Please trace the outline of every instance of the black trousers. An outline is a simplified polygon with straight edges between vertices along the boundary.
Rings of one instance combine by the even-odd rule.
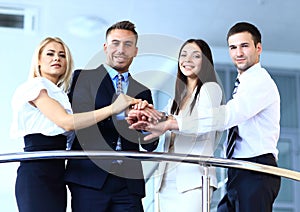
[[[236,169],[228,168],[228,181],[226,186],[227,192],[223,198],[220,202],[218,206],[218,212],[272,212],[273,204],[278,194],[280,187],[281,181],[280,177],[268,174],[245,170],[240,169]],[[268,165],[277,166],[276,160],[272,154],[266,154],[251,158],[246,158],[240,160],[242,160]]]
[[[15,188],[15,194],[19,212],[65,212],[67,205],[67,189],[64,181],[65,169],[65,159],[51,159],[49,160],[45,160],[25,161],[21,162],[17,172],[17,176]],[[24,136],[25,148],[25,152],[55,150],[64,150],[66,147],[67,138],[63,135],[47,136],[40,134],[32,134]]]
[[[111,174],[109,174],[106,181],[104,186],[102,189],[98,189],[87,187],[80,185],[72,183],[68,184],[71,194],[72,198],[71,203],[72,211],[75,212],[138,212],[143,212],[142,198],[138,195],[129,193],[126,183],[125,179]]]

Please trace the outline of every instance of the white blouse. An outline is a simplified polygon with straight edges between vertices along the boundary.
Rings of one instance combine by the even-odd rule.
[[[213,131],[200,134],[181,131],[173,130],[174,138],[174,143],[171,142],[171,135],[169,131],[165,133],[164,148],[164,152],[185,154],[189,154],[205,156],[213,156],[221,136],[222,132]],[[158,181],[157,188],[156,190],[159,191],[163,181],[176,181],[176,187],[178,192],[185,192],[197,188],[202,187],[202,182],[201,178],[204,174],[204,169],[199,165],[182,163],[178,162],[166,163],[159,163],[159,168],[158,172],[160,177]],[[195,89],[187,105],[176,117],[190,117],[197,118],[199,108],[210,108],[220,106],[222,99],[222,91],[219,85],[214,82],[208,82],[203,84],[191,114],[190,113],[190,106],[194,98],[197,89]],[[209,167],[210,185],[217,188],[217,181],[216,172],[214,167]],[[168,105],[165,111],[171,112],[170,111],[172,100],[170,100]]]
[[[29,103],[31,101],[37,98],[41,90],[45,89],[50,97],[54,99],[62,105],[65,109],[67,113],[72,114],[72,109],[67,94],[60,88],[49,80],[45,78],[41,77],[37,77],[29,80],[18,87],[15,92],[12,99],[12,103],[13,117],[10,134],[12,138],[16,138],[23,137],[29,134],[40,133],[47,136],[52,136],[62,134],[68,135],[69,133],[62,128],[58,126],[53,122],[46,117],[40,110]]]

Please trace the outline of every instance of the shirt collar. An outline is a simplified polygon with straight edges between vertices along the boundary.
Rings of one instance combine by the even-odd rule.
[[[240,74],[238,73],[237,77],[241,82],[241,78],[242,80],[244,76],[245,77],[253,72],[255,72],[255,71],[260,69],[261,67],[261,66],[260,62],[259,62],[255,64],[248,69],[244,72],[242,73],[244,74]]]
[[[118,73],[117,71],[108,65],[107,64],[103,64],[107,71],[111,79],[114,80],[114,79]],[[124,81],[127,82],[128,80],[129,73],[128,71],[123,73],[122,74],[124,78]]]

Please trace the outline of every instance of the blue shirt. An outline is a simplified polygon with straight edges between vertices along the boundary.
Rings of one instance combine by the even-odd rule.
[[[118,72],[114,69],[106,64],[104,64],[104,66],[106,69],[113,83],[113,85],[115,89],[115,91],[117,91],[118,75],[119,72]],[[128,89],[129,82],[128,78],[129,74],[128,71],[124,73],[122,73],[123,78],[122,83],[122,85],[123,93],[126,94]],[[125,118],[125,113],[124,111],[116,115],[117,119],[120,120],[124,120]]]

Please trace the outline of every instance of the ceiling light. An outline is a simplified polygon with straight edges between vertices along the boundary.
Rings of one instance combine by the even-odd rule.
[[[76,36],[83,37],[90,37],[95,36],[101,34],[106,27],[107,26],[107,22],[103,19],[95,16],[78,16],[70,21],[68,24],[68,29],[70,33]]]

